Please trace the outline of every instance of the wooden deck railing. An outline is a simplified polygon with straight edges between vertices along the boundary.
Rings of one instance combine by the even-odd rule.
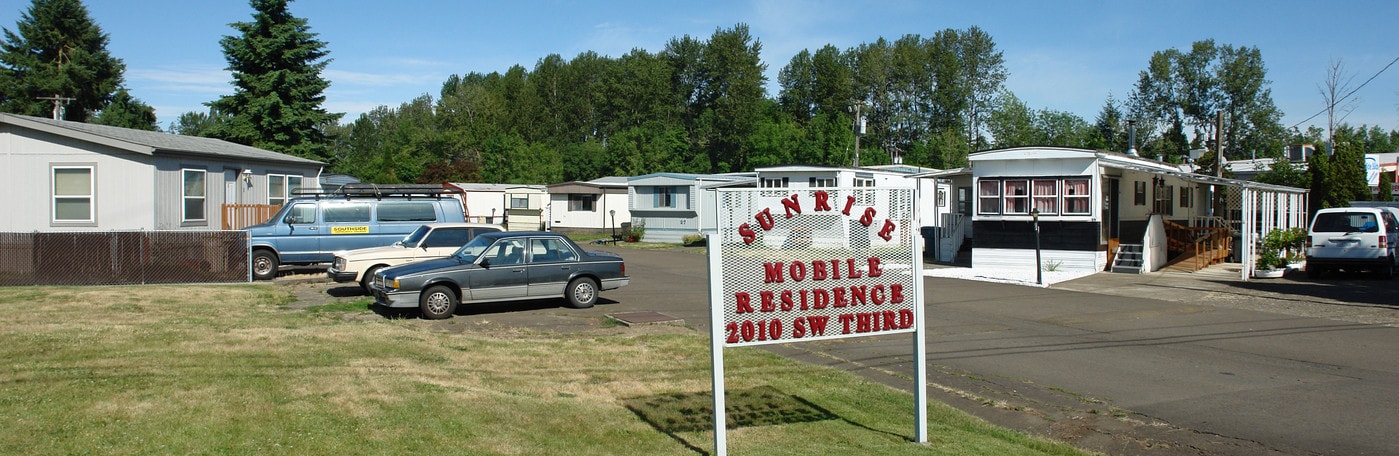
[[[223,204],[222,209],[222,230],[237,230],[267,221],[280,209],[281,205],[251,204]]]
[[[1191,271],[1197,271],[1211,265],[1224,262],[1228,258],[1231,248],[1230,242],[1231,238],[1230,229],[1226,226],[1208,226],[1194,227],[1184,226],[1168,220],[1164,222],[1168,240],[1168,250],[1172,252],[1178,252],[1177,261],[1191,261]]]

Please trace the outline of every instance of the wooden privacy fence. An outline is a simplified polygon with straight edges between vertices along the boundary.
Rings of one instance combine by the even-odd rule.
[[[280,209],[281,205],[253,204],[223,204],[222,209],[222,230],[238,230],[267,221]]]

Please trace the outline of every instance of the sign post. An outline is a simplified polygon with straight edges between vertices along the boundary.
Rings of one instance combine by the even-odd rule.
[[[926,337],[924,333],[921,245],[915,214],[917,192],[911,188],[880,189],[861,187],[851,188],[777,189],[718,189],[718,232],[708,235],[715,440],[716,454],[726,454],[726,429],[723,348],[822,340],[914,332],[916,441],[926,444]]]

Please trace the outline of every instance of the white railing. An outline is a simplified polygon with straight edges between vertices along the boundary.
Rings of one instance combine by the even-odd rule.
[[[970,217],[960,214],[941,214],[941,229],[938,238],[939,256],[938,261],[945,262],[955,261],[956,255],[965,239],[970,225]]]

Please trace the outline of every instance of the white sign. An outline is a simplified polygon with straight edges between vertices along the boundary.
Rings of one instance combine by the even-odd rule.
[[[767,189],[717,189],[718,233],[709,235],[709,271],[714,384],[716,453],[726,454],[722,349],[728,347],[808,341],[914,332],[916,418],[918,442],[926,442],[926,394],[921,245],[916,214],[916,189],[851,188]]]

